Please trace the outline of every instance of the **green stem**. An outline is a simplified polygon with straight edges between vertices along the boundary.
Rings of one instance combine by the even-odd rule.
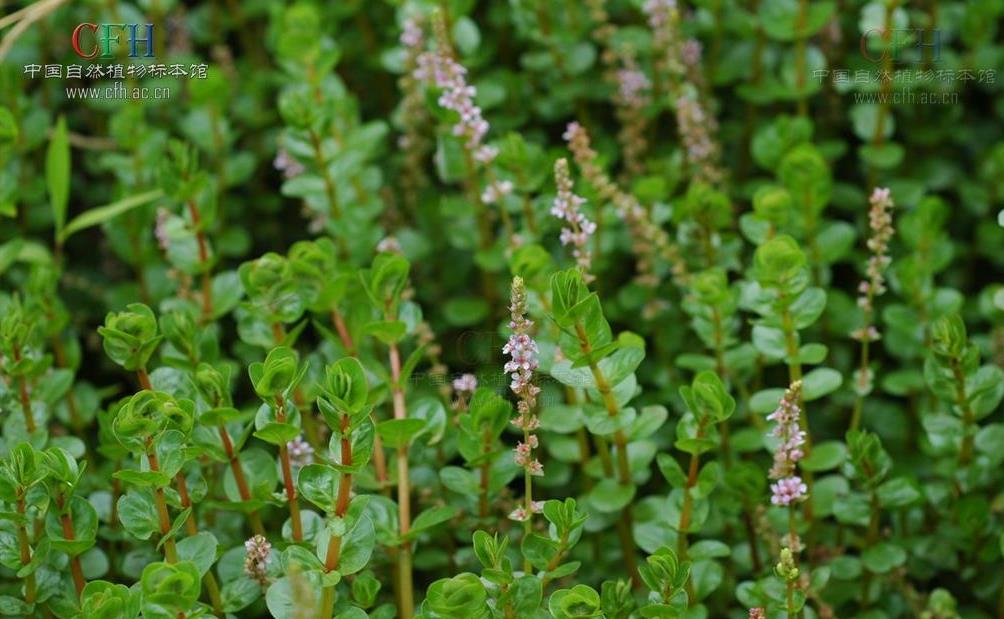
[[[21,516],[21,520],[18,526],[18,538],[20,554],[20,559],[22,566],[26,566],[30,564],[32,559],[32,552],[26,525],[24,523],[26,520],[26,506],[24,496],[24,491],[22,488],[17,497],[17,512]],[[35,603],[37,592],[37,586],[34,571],[24,577],[25,587],[25,602],[30,605]]]
[[[352,474],[345,472],[340,477],[335,512],[335,516],[343,519],[348,509],[352,485]],[[351,438],[348,434],[350,426],[349,416],[343,415],[341,420],[340,461],[343,466],[352,466],[352,451]],[[342,539],[341,537],[331,537],[328,542],[325,560],[325,571],[329,573],[338,569],[340,559]],[[330,619],[332,615],[335,593],[335,586],[333,585],[324,589],[322,597],[321,610],[321,619]]]
[[[17,379],[21,406],[28,434],[33,434],[37,429],[34,419],[26,382],[23,374],[18,374]],[[21,354],[20,347],[15,344],[13,348],[13,355],[15,364],[21,361]]]
[[[970,405],[966,388],[965,378],[960,361],[956,358],[951,358],[951,366],[956,386],[956,404],[962,412],[963,430],[963,438],[959,458],[960,466],[966,466],[971,462],[974,443],[973,430],[975,423],[975,415]]]
[[[399,605],[398,614],[401,619],[411,619],[414,612],[414,602],[411,549],[410,542],[404,541],[399,548],[398,555]],[[400,445],[397,450],[399,531],[401,537],[404,538],[410,530],[411,519],[409,470],[407,445]],[[394,416],[398,420],[407,418],[405,395],[401,381],[401,359],[397,343],[390,344],[389,360],[391,369],[391,385]]]
[[[303,541],[303,532],[297,495],[293,478],[291,462],[286,444],[281,442],[278,447],[283,479],[290,513],[293,538],[295,542]],[[286,419],[285,410],[285,402],[282,395],[275,398],[276,412],[276,421],[284,424]]]
[[[613,394],[612,389],[600,367],[592,357],[592,347],[582,322],[576,322],[575,328],[582,352],[589,358],[589,367],[607,411],[612,418],[617,418],[619,414],[619,406]],[[623,561],[635,587],[641,587],[641,579],[637,567],[634,544],[631,533],[631,507],[629,503],[623,508],[618,527],[621,540]],[[633,483],[628,459],[626,435],[619,428],[614,434],[614,441],[617,453],[618,482],[625,487]]]
[[[171,531],[171,521],[164,494],[163,488],[157,487],[154,492],[154,499],[159,521],[160,531],[163,538],[165,558],[168,563],[177,563],[177,555],[175,543],[173,537],[170,537]],[[158,460],[155,452],[152,447],[152,440],[149,440],[148,445],[147,458],[151,472],[159,472],[159,467]]]

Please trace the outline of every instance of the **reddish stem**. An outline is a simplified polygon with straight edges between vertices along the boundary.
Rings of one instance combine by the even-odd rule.
[[[221,424],[218,429],[241,499],[246,502],[251,500],[251,495],[247,481],[241,464],[225,426]],[[249,518],[252,529],[255,533],[265,537],[265,531],[259,515],[257,511],[253,511],[249,513]]]
[[[213,312],[211,293],[211,278],[207,243],[202,228],[200,213],[194,201],[188,202],[188,208],[197,240],[199,260],[202,272],[202,311],[203,319],[207,319],[211,317]]]
[[[32,435],[36,430],[36,425],[33,417],[29,395],[24,376],[19,374],[17,378],[21,405],[25,420],[27,432]],[[19,347],[15,345],[13,351],[13,355],[15,364],[19,363],[22,359]]]
[[[346,351],[349,356],[356,356],[356,350],[354,341],[341,314],[336,308],[331,311],[332,321]]]
[[[163,488],[157,487],[154,493],[155,503],[158,514],[161,534],[164,538],[165,559],[169,563],[177,563],[177,558],[176,546],[172,537],[166,537],[170,534],[171,528],[171,524],[170,517],[164,495]],[[152,450],[152,441],[148,447],[147,456],[151,472],[159,472],[159,465],[156,453]]]
[[[279,443],[279,454],[285,489],[289,505],[294,541],[302,541],[303,537],[301,518],[288,450],[285,443]],[[277,423],[285,423],[285,406],[282,396],[277,396],[275,401],[277,409],[276,417]]]
[[[22,566],[26,566],[30,564],[32,556],[29,538],[26,526],[23,522],[18,525],[18,539],[19,543],[20,559]],[[30,605],[34,604],[37,591],[36,580],[34,571],[25,577],[25,602]],[[23,490],[18,494],[17,503],[17,512],[22,518],[26,519],[26,508]]]
[[[86,583],[83,574],[79,557],[75,555],[70,557],[70,563],[71,571],[77,595],[80,596]],[[71,541],[75,541],[75,537],[72,516],[69,512],[63,512],[60,516],[64,539]],[[62,512],[65,508],[65,499],[60,495],[56,500],[57,507]]]

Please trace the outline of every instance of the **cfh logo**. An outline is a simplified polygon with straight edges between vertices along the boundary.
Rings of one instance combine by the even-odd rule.
[[[893,61],[899,61],[901,49],[919,49],[923,59],[926,51],[930,54],[929,61],[934,62],[939,62],[941,45],[941,31],[937,29],[927,30],[917,28],[893,29],[889,32],[879,28],[873,28],[864,32],[860,40],[860,49],[862,54],[867,60],[877,63],[885,61],[891,57]],[[886,42],[880,55],[869,51],[869,40],[875,38],[882,42]],[[925,36],[929,36],[929,42],[925,42]]]
[[[103,58],[110,58],[115,55],[114,51],[118,46],[123,44],[123,35],[129,47],[129,58],[135,58],[141,56],[139,49],[141,43],[145,52],[142,57],[154,57],[154,24],[147,24],[81,23],[73,31],[71,41],[74,52],[84,59],[96,58],[99,54]]]

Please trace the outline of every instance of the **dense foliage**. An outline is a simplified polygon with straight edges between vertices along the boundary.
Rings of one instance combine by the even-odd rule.
[[[1004,286],[1004,98],[995,71],[1004,65],[1000,28],[1004,2],[741,0],[216,2],[43,0],[7,6],[0,29],[0,615],[107,619],[219,617],[501,619],[1004,617]],[[107,57],[83,58],[106,24],[154,24],[153,57],[129,56],[129,29],[121,27]],[[150,87],[140,99],[70,92],[71,87]]]

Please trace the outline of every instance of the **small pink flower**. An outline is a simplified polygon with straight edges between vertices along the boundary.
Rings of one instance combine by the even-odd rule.
[[[793,503],[804,499],[807,495],[808,488],[801,478],[797,476],[781,479],[771,485],[772,496],[771,501],[773,505],[787,506]]]
[[[795,470],[796,465],[804,456],[803,446],[806,441],[806,433],[800,427],[800,418],[801,410],[798,403],[801,391],[801,381],[796,381],[787,389],[778,406],[771,414],[767,416],[767,420],[777,423],[770,432],[771,436],[778,438],[780,442],[774,454],[774,461],[769,473],[769,477],[776,480],[791,477]]]
[[[529,517],[528,513],[524,507],[518,507],[509,514],[509,519],[519,522],[526,521]]]
[[[267,573],[267,567],[271,559],[271,545],[266,538],[260,535],[256,535],[245,541],[246,558],[244,564],[244,572],[247,576],[256,581],[263,586],[267,585],[269,581]]]
[[[170,237],[167,228],[168,222],[170,218],[170,212],[161,206],[157,211],[156,223],[154,231],[155,237],[161,250],[167,252],[170,246]]]
[[[292,467],[301,468],[309,464],[313,463],[315,451],[311,445],[304,440],[302,434],[287,443],[287,450],[290,457]]]
[[[285,148],[280,148],[277,153],[273,163],[274,167],[278,170],[282,171],[285,179],[291,179],[301,175],[305,172],[305,166],[291,156]]]
[[[486,204],[493,204],[500,201],[503,197],[512,193],[513,189],[513,182],[506,180],[496,181],[488,185],[482,193],[481,200]]]
[[[376,250],[379,253],[391,253],[400,254],[402,253],[402,249],[398,240],[392,236],[388,236],[377,243]]]
[[[455,391],[463,393],[473,393],[477,388],[478,382],[476,376],[470,373],[466,373],[453,380],[452,386]]]

